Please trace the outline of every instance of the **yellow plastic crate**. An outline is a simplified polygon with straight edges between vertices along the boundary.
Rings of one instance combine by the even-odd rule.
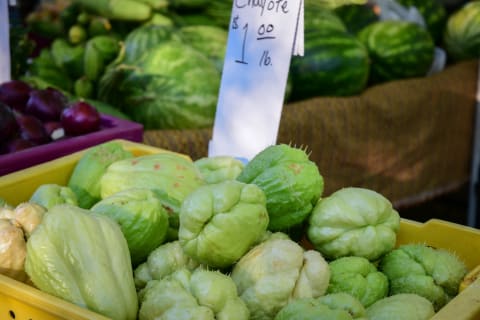
[[[0,275],[0,319],[35,320],[67,319],[72,320],[97,320],[108,319],[100,315],[45,293],[31,286]],[[398,245],[406,243],[425,243],[433,247],[444,248],[456,253],[466,264],[470,270],[480,263],[480,230],[440,220],[433,219],[423,223],[402,219],[397,241]],[[27,200],[39,185],[46,183],[53,183],[65,185],[76,163],[85,150],[64,157],[7,175],[0,178],[0,197],[15,205]],[[437,320],[471,320],[480,319],[480,280],[477,280],[437,313],[432,319]],[[126,149],[137,155],[151,154],[170,151],[124,140],[115,140],[122,143]]]

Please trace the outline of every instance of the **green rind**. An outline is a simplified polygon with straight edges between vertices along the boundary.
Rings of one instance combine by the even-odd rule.
[[[444,31],[447,20],[447,11],[441,1],[435,0],[397,0],[397,2],[407,7],[416,7],[424,19],[428,30],[436,43],[441,41]]]
[[[99,93],[100,99],[118,107],[133,120],[143,124],[145,129],[184,129],[203,128],[211,126],[214,120],[218,91],[220,84],[220,73],[213,62],[206,55],[186,44],[171,40],[146,51],[133,65],[120,65],[107,71],[100,81]]]
[[[337,7],[334,11],[336,15],[340,18],[346,27],[347,30],[354,35],[357,34],[365,27],[375,22],[379,21],[379,17],[374,11],[374,7],[369,4],[348,4],[341,6]]]
[[[170,40],[177,39],[175,31],[172,27],[161,25],[145,25],[131,31],[126,37],[124,41],[124,56],[123,63],[132,63],[137,60],[147,51],[158,45]]]
[[[450,16],[447,23],[444,38],[445,47],[448,54],[453,60],[457,61],[471,59],[480,57],[480,1],[473,1],[468,3]]]
[[[368,53],[364,45],[355,37],[346,32],[329,30],[331,31],[325,31],[309,32],[305,34],[305,53],[303,57],[292,57],[291,72],[291,76],[293,83],[291,99],[298,100],[316,96],[346,96],[358,94],[363,91],[367,84],[369,73],[369,60]]]
[[[425,76],[429,70],[433,61],[435,45],[429,33],[424,29],[416,24],[404,21],[385,20],[374,23],[363,29],[358,36],[367,48],[371,61],[371,72],[370,79],[372,83],[384,82],[394,80]]]

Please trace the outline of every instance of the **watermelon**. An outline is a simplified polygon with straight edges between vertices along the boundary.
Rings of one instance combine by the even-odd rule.
[[[480,58],[480,1],[473,1],[466,4],[451,15],[448,20],[444,37],[445,48],[450,58],[455,61],[477,58]]]
[[[425,76],[430,69],[433,62],[435,46],[432,38],[428,31],[416,24],[411,22],[396,20],[384,20],[372,24],[363,29],[358,36],[361,41],[367,47],[371,61],[371,68],[370,79],[371,83],[376,83],[408,78],[419,77]]]
[[[179,36],[183,42],[190,45],[203,53],[214,62],[218,70],[221,72],[223,68],[226,47],[228,36],[228,32],[224,29],[218,26],[204,25],[192,25],[179,28]]]
[[[165,42],[145,51],[143,55],[130,65],[122,64],[109,68],[99,81],[99,99],[119,109],[133,120],[142,124],[146,130],[161,129],[191,129],[211,127],[214,120],[218,92],[220,85],[220,73],[213,62],[204,54],[190,46],[179,41],[172,40]]]
[[[369,71],[369,62],[368,53],[364,45],[354,36],[344,31],[323,29],[314,31],[305,32],[305,52],[303,57],[293,56],[291,62],[290,75],[292,82],[292,90],[290,98],[291,101],[300,100],[316,96],[345,96],[354,95],[362,92],[367,83]]]
[[[205,14],[214,21],[217,25],[226,29],[229,27],[230,20],[232,9],[232,0],[211,0],[210,3],[205,10]]]
[[[367,4],[353,4],[343,5],[338,7],[334,9],[335,14],[340,18],[346,27],[349,32],[355,35],[362,29],[368,25],[377,21],[379,21],[379,17],[375,11],[375,7],[369,3]]]
[[[305,2],[304,19],[304,28],[305,32],[322,30],[325,29],[331,30],[346,31],[347,29],[345,25],[341,19],[335,14],[333,10],[329,9],[316,5],[316,3],[310,0]]]
[[[406,7],[416,7],[419,12],[423,17],[425,21],[427,28],[435,42],[438,43],[442,40],[442,38],[447,20],[447,12],[445,7],[440,1],[436,0],[397,0],[397,2]]]
[[[149,24],[137,28],[131,31],[126,37],[124,41],[124,50],[123,63],[131,63],[138,59],[143,53],[156,46],[170,40],[179,40],[179,38],[173,27],[162,25]]]

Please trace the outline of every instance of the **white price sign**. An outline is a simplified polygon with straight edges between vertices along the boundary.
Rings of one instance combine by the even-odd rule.
[[[8,4],[8,0],[0,0],[0,83],[2,83],[11,80],[11,67],[9,38],[9,23]]]
[[[209,144],[209,156],[227,155],[249,159],[268,146],[276,143],[281,114],[283,105],[288,73],[292,54],[303,54],[303,0],[234,0],[231,18],[226,52],[212,138]]]

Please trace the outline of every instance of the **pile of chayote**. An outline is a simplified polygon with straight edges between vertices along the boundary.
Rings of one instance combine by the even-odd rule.
[[[467,270],[460,259],[447,251],[418,244],[395,247],[401,218],[388,199],[373,190],[357,187],[346,187],[324,196],[324,181],[319,169],[304,150],[284,144],[270,146],[246,163],[229,156],[205,157],[195,161],[171,151],[138,156],[126,151],[116,142],[107,142],[86,152],[75,167],[67,186],[48,184],[37,189],[30,200],[48,211],[27,242],[25,272],[39,289],[114,319],[124,320],[171,319],[211,319],[294,320],[298,319],[379,320],[426,320],[454,297]]]

